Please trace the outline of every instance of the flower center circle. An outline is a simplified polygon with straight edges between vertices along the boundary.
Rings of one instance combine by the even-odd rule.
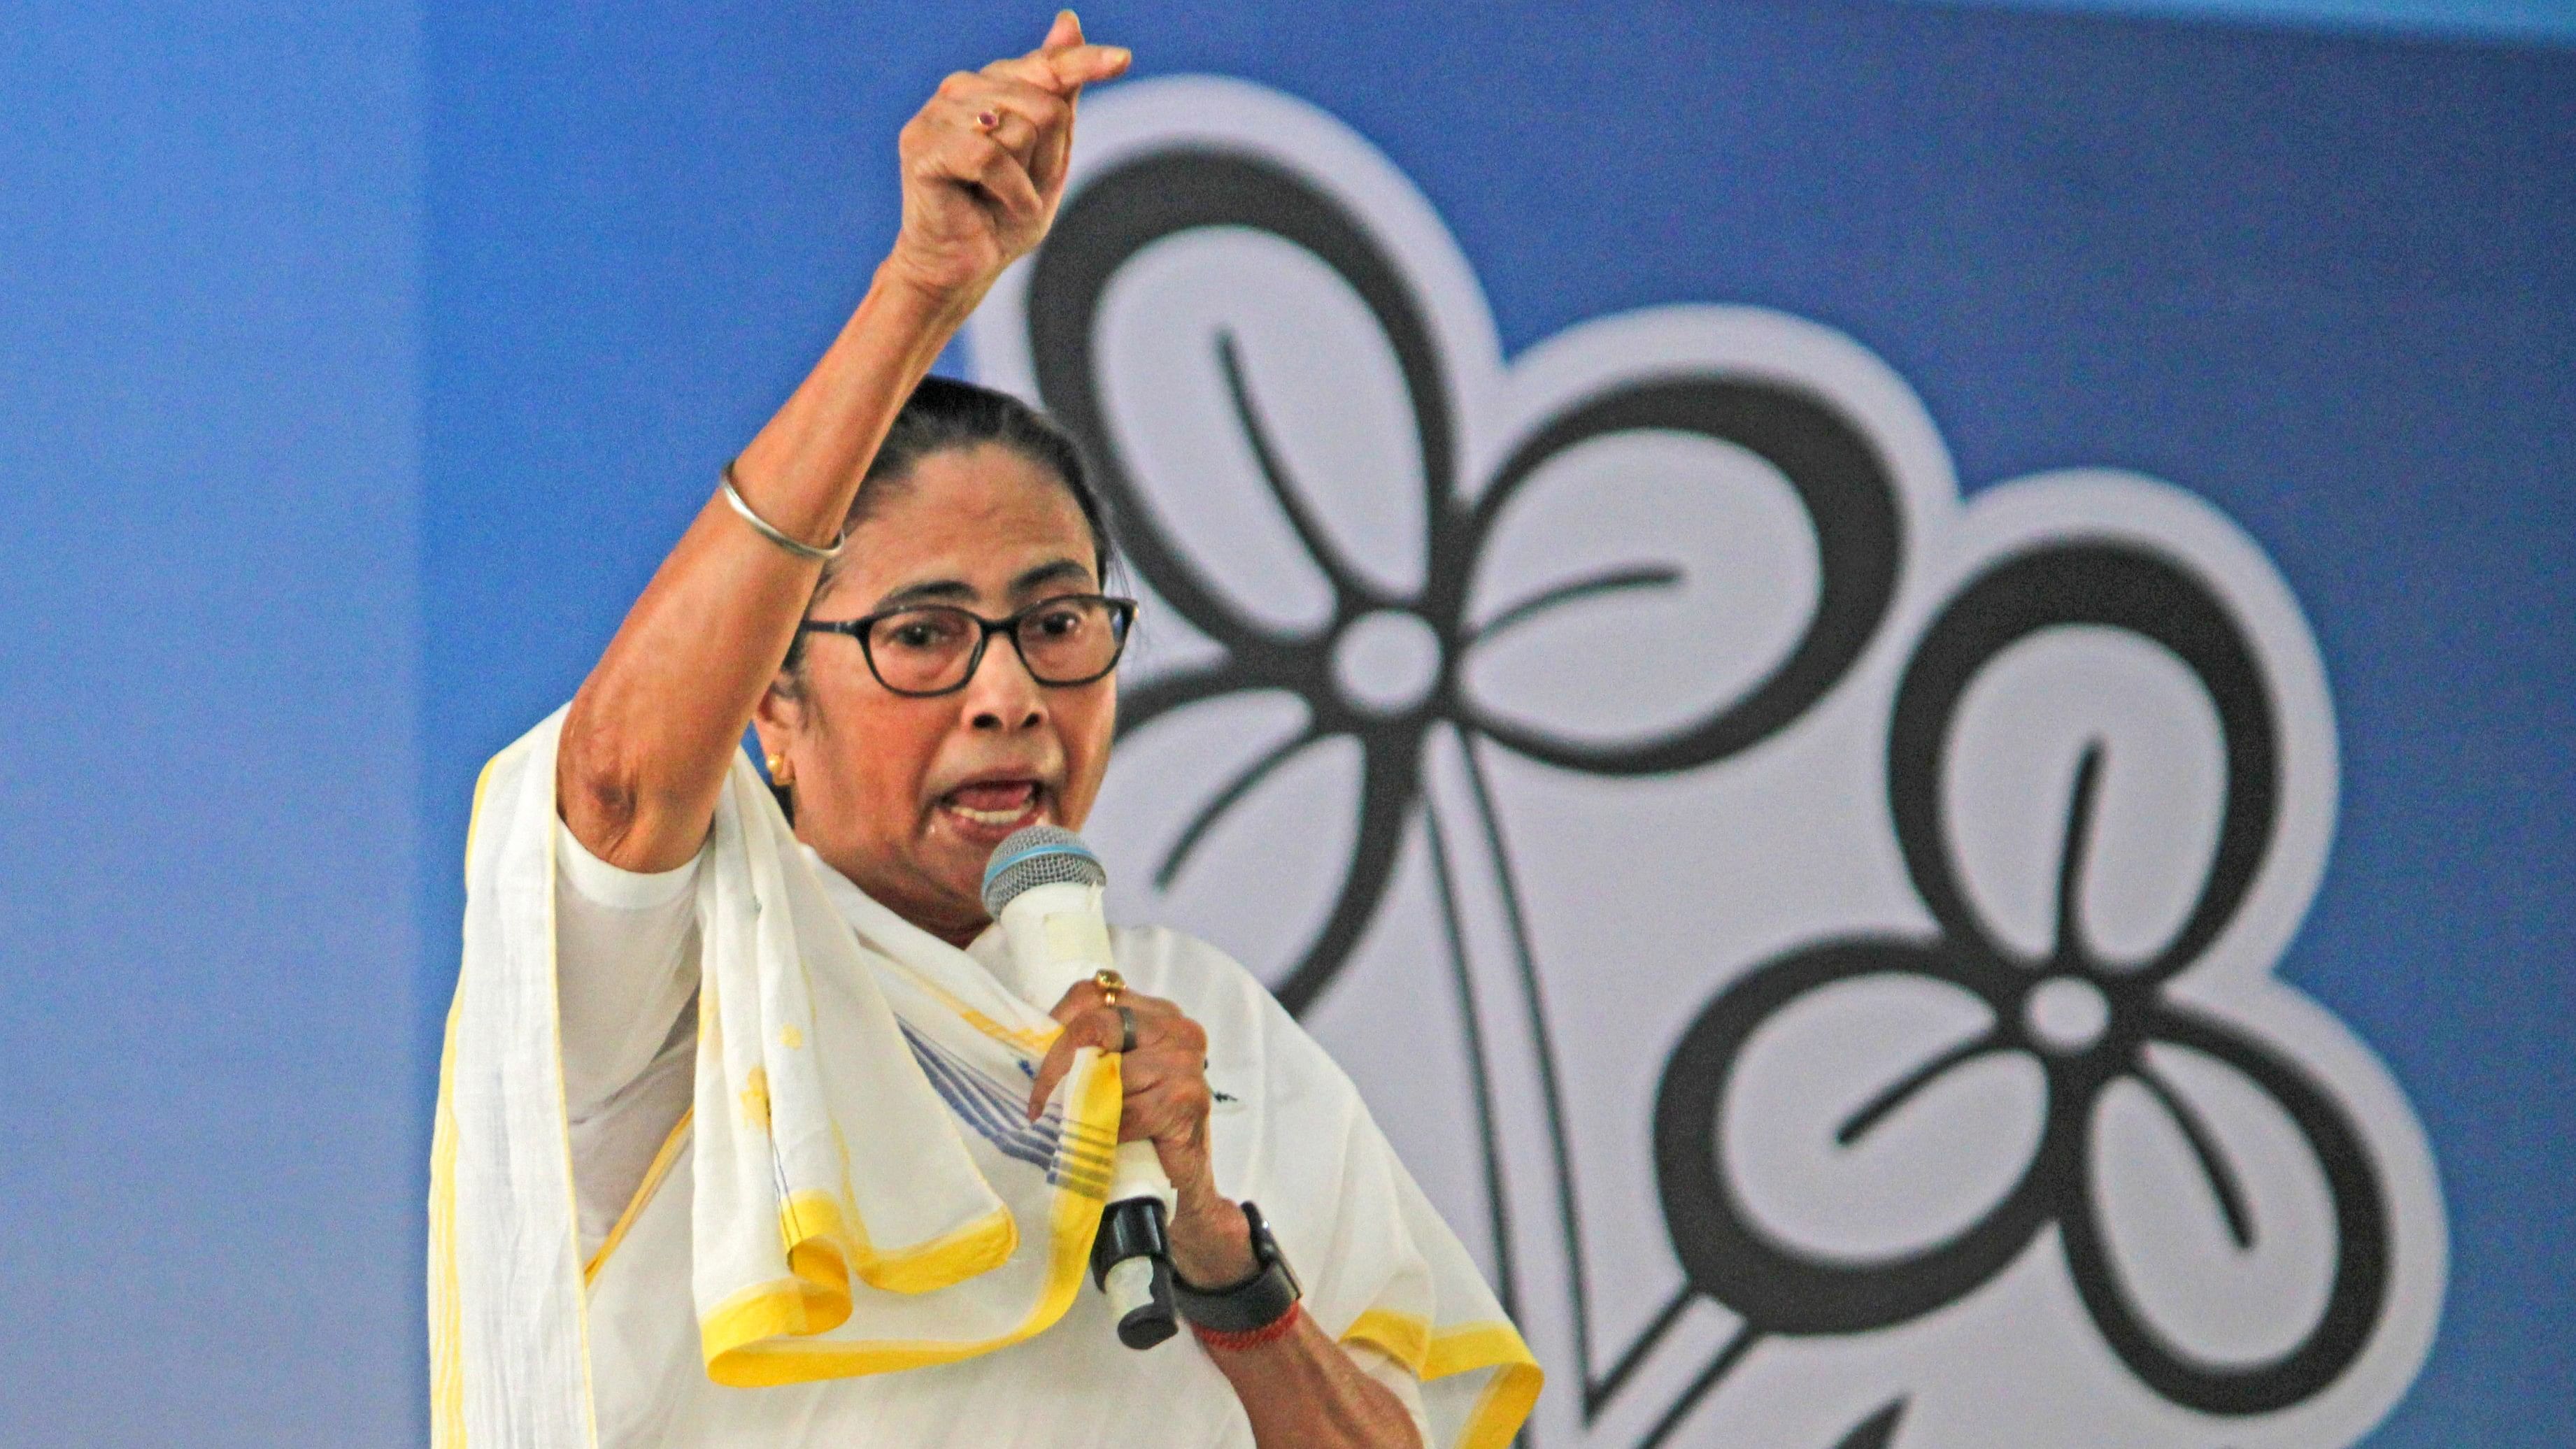
[[[2025,1023],[2030,1036],[2046,1050],[2068,1056],[2085,1050],[2100,1040],[2110,1024],[2111,1006],[2098,986],[2075,976],[2056,976],[2039,982],[2025,1001]]]
[[[1342,632],[1334,647],[1331,663],[1335,684],[1344,698],[1364,711],[1382,715],[1397,715],[1412,710],[1428,698],[1439,680],[1443,650],[1438,636],[1428,623],[1414,613],[1392,609],[1372,611],[1352,621]]]

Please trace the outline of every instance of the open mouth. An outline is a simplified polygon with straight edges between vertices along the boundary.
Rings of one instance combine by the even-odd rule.
[[[958,787],[939,798],[938,808],[964,835],[996,842],[1009,833],[1045,818],[1047,792],[1033,779],[981,781]]]

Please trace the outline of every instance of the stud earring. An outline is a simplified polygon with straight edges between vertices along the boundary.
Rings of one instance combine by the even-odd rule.
[[[785,755],[777,753],[766,754],[765,761],[772,784],[783,788],[792,784],[792,770]]]

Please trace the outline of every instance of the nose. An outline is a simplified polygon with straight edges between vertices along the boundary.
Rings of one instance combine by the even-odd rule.
[[[1046,718],[1044,690],[1034,678],[1007,636],[997,635],[991,639],[965,689],[961,693],[961,709],[968,727],[980,731],[1005,732],[1035,728]]]

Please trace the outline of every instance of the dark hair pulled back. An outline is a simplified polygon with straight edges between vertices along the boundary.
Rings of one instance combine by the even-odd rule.
[[[922,459],[944,452],[992,445],[1006,448],[1047,472],[1066,489],[1078,506],[1093,541],[1096,576],[1106,582],[1115,557],[1106,509],[1089,479],[1085,457],[1073,437],[1044,414],[1008,393],[955,379],[933,376],[924,378],[894,418],[845,519],[844,533],[853,531],[894,492],[901,491]],[[800,633],[791,643],[781,669],[792,678],[801,673],[805,637]],[[838,561],[824,568],[812,598],[819,599],[827,592],[838,571]]]

